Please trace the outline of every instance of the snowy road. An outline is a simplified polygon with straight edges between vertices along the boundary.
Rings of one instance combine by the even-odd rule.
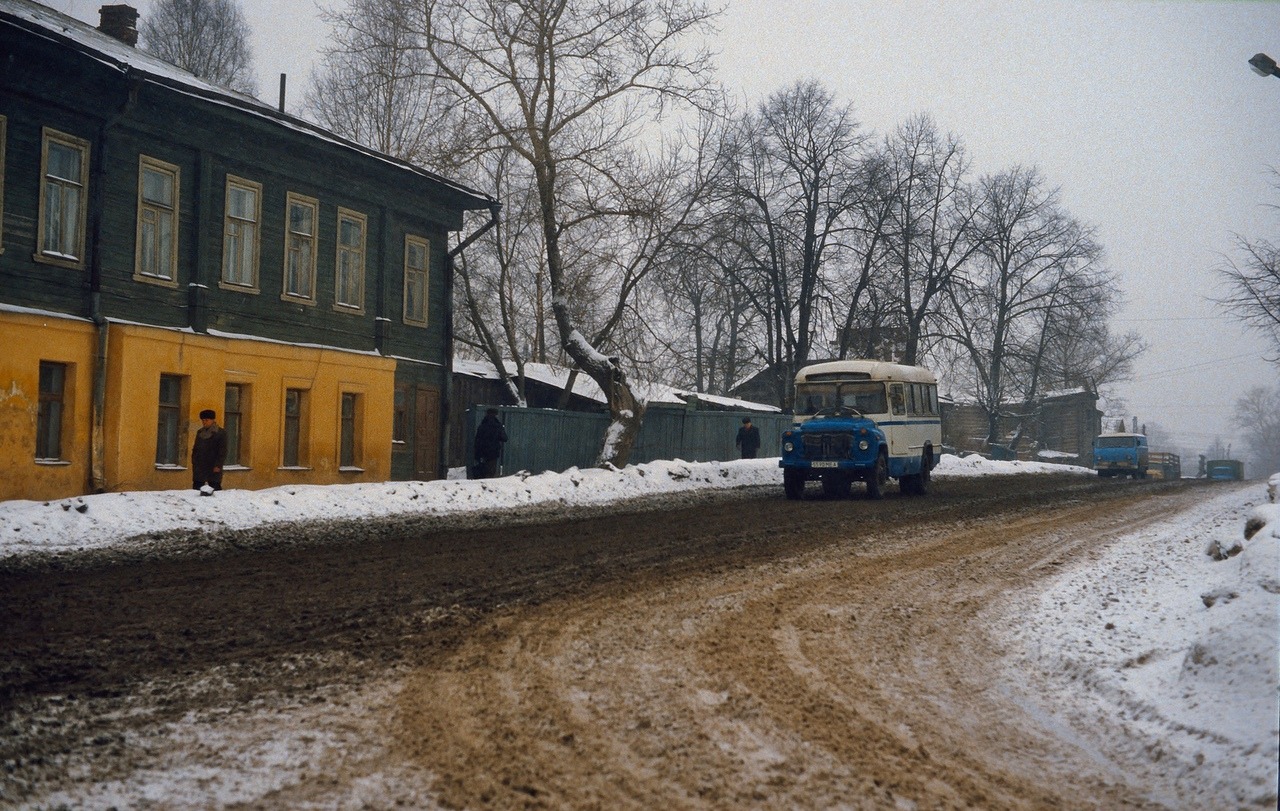
[[[1058,592],[1073,601],[1065,572],[1104,560],[1117,540],[1160,529],[1173,516],[1186,531],[1238,518],[1238,502],[1201,483],[1114,483],[1076,475],[944,480],[928,498],[787,502],[778,488],[749,489],[622,515],[598,510],[575,521],[428,533],[368,526],[360,541],[238,552],[71,570],[11,571],[0,581],[0,624],[4,629],[0,798],[19,807],[254,808],[741,808],[1111,808],[1274,807],[1274,791],[1221,764],[1185,763],[1176,745],[1154,758],[1123,718],[1098,718],[1089,672],[1075,686],[1044,665],[1028,632],[1054,616],[1035,600]],[[1147,742],[1171,734],[1153,723]]]

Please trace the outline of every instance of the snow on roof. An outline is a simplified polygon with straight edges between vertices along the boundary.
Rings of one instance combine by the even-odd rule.
[[[338,145],[441,184],[477,201],[475,208],[485,208],[496,201],[490,196],[422,168],[376,151],[332,133],[310,122],[283,112],[254,97],[211,83],[140,48],[133,47],[85,23],[32,0],[0,0],[0,18],[8,17],[33,34],[47,38],[56,43],[73,47],[93,59],[124,74],[135,74],[176,91],[195,96],[209,102],[234,108],[242,112],[271,120],[288,129]]]
[[[781,409],[771,405],[681,389],[650,381],[632,379],[631,384],[633,392],[637,398],[650,405],[663,404],[685,406],[692,398],[728,409],[761,412],[779,413]],[[526,363],[523,368],[526,378],[563,390],[568,385],[571,369],[540,363]],[[498,380],[498,373],[490,362],[454,358],[454,372],[484,379]],[[586,373],[578,373],[571,393],[601,403],[606,403],[607,399],[597,383]],[[506,360],[505,365],[509,374],[516,375],[516,364]]]

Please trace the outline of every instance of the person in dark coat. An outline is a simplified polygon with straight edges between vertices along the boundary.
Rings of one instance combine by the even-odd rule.
[[[503,445],[508,439],[504,426],[498,418],[498,410],[490,407],[478,427],[475,438],[476,474],[473,478],[491,478],[497,476],[499,459],[501,455]]]
[[[194,444],[191,454],[191,463],[194,489],[200,490],[206,485],[215,490],[222,490],[222,475],[227,452],[227,432],[216,423],[216,412],[210,409],[200,411],[201,428],[197,430]]]
[[[741,458],[746,459],[755,458],[761,442],[758,428],[752,425],[750,417],[743,417],[742,426],[737,433],[735,444],[741,449]]]

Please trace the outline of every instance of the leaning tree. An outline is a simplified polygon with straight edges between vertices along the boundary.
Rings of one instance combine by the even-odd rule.
[[[420,26],[422,43],[436,73],[452,87],[458,102],[481,123],[495,146],[509,149],[531,167],[537,194],[553,314],[563,351],[605,392],[612,418],[599,455],[600,464],[625,464],[642,421],[643,405],[633,392],[619,356],[600,351],[576,320],[566,253],[576,230],[597,227],[602,219],[616,218],[624,229],[628,219],[647,215],[643,210],[630,210],[627,184],[635,182],[635,148],[668,103],[694,101],[710,87],[710,52],[686,44],[705,30],[714,13],[697,0],[514,0],[510,2],[463,0],[404,0],[404,14]],[[626,278],[610,311],[626,309],[624,298],[634,293],[636,278]]]

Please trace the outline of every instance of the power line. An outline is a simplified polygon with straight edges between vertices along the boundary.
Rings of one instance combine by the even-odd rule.
[[[1148,380],[1159,377],[1221,364],[1229,361],[1247,358],[1260,358],[1256,352],[1250,352],[1226,358],[1207,361],[1188,366],[1162,370],[1138,377],[1133,378],[1133,382]]]
[[[1150,322],[1191,321],[1216,321],[1237,320],[1233,317],[1229,316],[1204,316],[1202,317],[1173,317],[1151,318],[1123,318],[1111,319],[1114,321],[1127,323]]]

